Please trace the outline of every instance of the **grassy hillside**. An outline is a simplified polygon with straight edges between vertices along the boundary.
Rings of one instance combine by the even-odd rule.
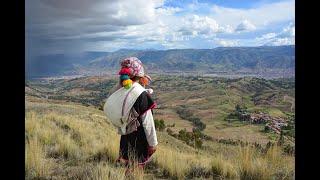
[[[294,157],[283,153],[281,148],[277,146],[273,146],[262,150],[249,146],[239,146],[229,145],[212,141],[205,141],[205,148],[196,149],[169,135],[165,132],[158,132],[159,144],[158,149],[152,161],[146,168],[145,172],[135,171],[131,177],[125,177],[125,169],[115,165],[114,161],[117,157],[119,145],[119,136],[116,132],[114,127],[107,121],[102,111],[92,107],[88,107],[72,102],[66,102],[35,97],[26,95],[26,113],[25,126],[26,156],[25,163],[26,179],[145,179],[186,179],[206,178],[210,179],[214,178],[251,179],[293,179],[294,169]]]

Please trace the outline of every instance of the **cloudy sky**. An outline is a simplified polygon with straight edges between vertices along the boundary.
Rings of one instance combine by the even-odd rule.
[[[291,0],[177,0],[53,0],[26,0],[26,55],[35,56],[42,54],[67,53],[78,53],[86,51],[113,51],[124,48],[135,49],[212,48],[222,46],[254,46],[269,45],[274,46],[295,44],[295,2]]]

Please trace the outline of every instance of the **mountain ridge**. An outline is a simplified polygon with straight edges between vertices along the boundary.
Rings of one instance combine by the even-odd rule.
[[[157,50],[150,50],[122,49],[112,52],[100,52],[96,54],[87,55],[80,58],[68,58],[67,56],[59,55],[61,56],[54,55],[48,56],[28,63],[27,71],[27,76],[38,76],[67,75],[77,75],[85,73],[96,73],[116,71],[119,67],[119,61],[125,57],[134,56],[138,57],[145,65],[150,72],[166,72],[183,71],[187,72],[194,71],[208,73],[212,73],[221,71],[228,72],[253,72],[278,70],[276,71],[287,70],[293,73],[295,66],[295,45],[290,45],[288,46],[270,46],[248,47],[219,47],[211,49],[179,49]]]

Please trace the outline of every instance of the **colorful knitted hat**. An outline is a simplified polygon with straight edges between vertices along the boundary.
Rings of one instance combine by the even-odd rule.
[[[145,74],[144,68],[141,61],[136,57],[129,57],[122,60],[121,59],[120,66],[121,64],[121,69],[119,72],[121,82],[122,80],[122,85],[127,89],[129,89],[130,88],[132,84],[132,80],[130,78],[137,76],[140,77],[145,77],[149,80],[151,80],[151,78]]]
[[[138,58],[134,57],[130,57],[123,59],[120,63],[122,68],[119,73],[120,75],[122,74],[126,74],[130,76],[131,77],[137,76],[142,77],[144,77],[145,73],[144,74],[144,69],[142,65],[142,63]]]

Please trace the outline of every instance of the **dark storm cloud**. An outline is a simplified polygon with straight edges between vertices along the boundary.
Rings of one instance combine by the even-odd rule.
[[[99,41],[112,41],[122,39],[132,38],[133,36],[126,37],[125,34],[118,33],[112,34],[114,32],[120,32],[126,29],[127,26],[144,24],[152,19],[153,12],[148,10],[152,9],[154,4],[146,3],[142,1],[137,1],[133,4],[128,0],[94,0],[96,1],[88,0],[26,0],[26,50],[30,56],[46,53],[51,53],[57,51],[65,51],[77,49],[80,51],[86,51],[86,41],[90,42]]]

